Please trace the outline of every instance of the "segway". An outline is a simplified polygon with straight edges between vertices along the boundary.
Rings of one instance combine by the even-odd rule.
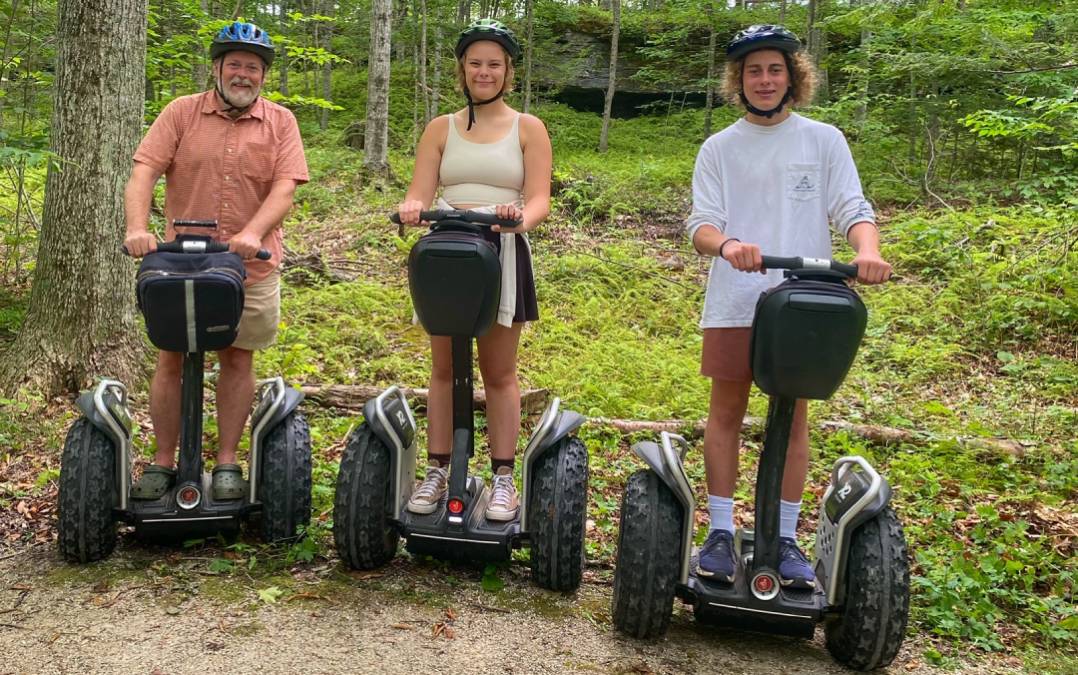
[[[117,521],[132,525],[137,537],[164,543],[176,543],[213,535],[235,536],[244,520],[260,525],[262,538],[270,542],[294,538],[309,521],[311,505],[311,450],[308,424],[298,408],[303,394],[285,385],[281,377],[260,381],[251,422],[248,493],[244,498],[219,501],[213,498],[210,475],[203,471],[202,449],[204,352],[226,348],[234,341],[244,302],[244,262],[225,245],[203,237],[180,237],[174,242],[162,243],[141,262],[137,285],[139,305],[145,317],[150,340],[160,350],[183,352],[181,427],[176,482],[157,500],[135,500],[131,498],[132,430],[126,387],[115,379],[104,379],[76,400],[83,415],[72,424],[65,441],[61,463],[58,534],[61,554],[68,560],[83,563],[108,557],[115,547]],[[216,226],[213,221],[176,221],[176,226]],[[268,260],[269,252],[262,250],[257,257]]]
[[[787,448],[796,399],[828,399],[845,378],[863,336],[867,317],[864,304],[844,280],[856,277],[856,266],[825,260],[763,256],[764,268],[786,270],[786,281],[763,294],[757,304],[753,325],[751,358],[755,383],[770,399],[755,494],[756,531],[741,529],[734,535],[738,569],[731,585],[698,576],[692,553],[694,494],[683,467],[687,443],[679,436],[663,432],[660,443],[639,442],[632,449],[651,467],[632,474],[623,497],[612,609],[616,628],[638,638],[654,638],[667,631],[675,596],[692,606],[698,620],[750,630],[811,638],[818,623],[823,622],[827,648],[836,660],[853,669],[869,670],[890,664],[903,641],[909,602],[909,573],[906,545],[901,525],[889,502],[891,490],[886,480],[862,457],[848,455],[836,461],[819,513],[814,560],[815,589],[784,588],[779,581],[779,502]]]
[[[492,493],[479,476],[468,475],[468,463],[474,452],[474,430],[472,340],[485,334],[495,321],[500,295],[501,265],[493,246],[481,236],[481,227],[493,224],[512,226],[520,224],[475,211],[423,211],[421,218],[432,223],[431,232],[413,245],[408,262],[411,297],[420,322],[430,335],[451,336],[453,384],[453,438],[447,495],[431,514],[419,515],[405,509],[412,492],[416,473],[416,422],[401,389],[393,385],[363,407],[365,422],[350,434],[341,461],[334,507],[334,538],[341,560],[355,569],[373,569],[394,558],[402,535],[410,552],[446,559],[488,561],[508,560],[515,548],[530,546],[532,578],[538,586],[567,592],[579,586],[583,569],[588,470],[588,457],[583,443],[572,434],[585,421],[581,414],[562,408],[557,397],[548,405],[524,452],[519,510],[515,520],[504,522],[487,521],[484,514]]]

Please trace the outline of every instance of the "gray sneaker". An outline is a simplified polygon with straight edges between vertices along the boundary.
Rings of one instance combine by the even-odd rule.
[[[447,491],[448,467],[430,465],[425,478],[415,489],[406,506],[407,510],[413,513],[424,515],[434,512],[438,507]]]
[[[511,469],[503,468],[493,477],[492,486],[492,495],[485,513],[486,520],[503,522],[512,520],[516,517],[518,510],[518,495],[513,480]]]

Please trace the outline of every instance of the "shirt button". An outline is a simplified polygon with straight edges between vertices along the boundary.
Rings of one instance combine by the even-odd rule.
[[[223,206],[224,208],[228,208],[229,205],[226,203],[224,203]]]
[[[227,181],[230,180],[230,176],[229,175],[225,175],[223,179]]]
[[[228,149],[226,150],[228,153],[232,153],[234,151],[230,148],[226,148]]]

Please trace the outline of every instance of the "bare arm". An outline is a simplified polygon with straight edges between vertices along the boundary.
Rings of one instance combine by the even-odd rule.
[[[237,253],[245,259],[253,258],[261,247],[262,240],[281,223],[293,204],[293,199],[297,185],[294,179],[281,179],[273,182],[270,193],[262,203],[258,210],[241,232],[232,237],[229,242],[229,249]]]
[[[858,281],[869,284],[876,284],[884,282],[891,276],[892,266],[883,259],[879,252],[879,237],[878,230],[875,224],[869,221],[861,221],[851,226],[847,233],[847,239],[857,254],[852,262],[858,267]]]
[[[162,173],[148,164],[136,161],[133,166],[132,172],[125,189],[125,209],[126,231],[124,245],[131,255],[141,257],[156,249],[156,238],[148,231],[149,213],[155,184]]]
[[[523,212],[504,204],[498,207],[498,216],[506,218],[522,217],[522,225],[516,228],[503,228],[494,225],[493,230],[503,232],[526,232],[535,228],[549,215],[550,205],[552,161],[552,148],[549,135],[542,121],[531,115],[521,115],[520,126],[524,163]]]
[[[440,116],[431,121],[424,131],[417,148],[415,166],[411,183],[405,197],[398,210],[402,223],[416,225],[420,224],[419,212],[429,207],[433,201],[438,185],[439,170],[450,118],[445,116]]]

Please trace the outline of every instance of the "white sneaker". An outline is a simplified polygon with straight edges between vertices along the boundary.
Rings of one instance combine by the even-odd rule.
[[[424,515],[429,514],[436,510],[447,491],[448,467],[429,465],[427,475],[414,491],[406,506],[407,510],[413,513]]]
[[[511,469],[504,467],[493,477],[492,486],[492,495],[484,516],[489,520],[503,522],[512,520],[516,517],[518,510],[518,494],[514,484]]]

